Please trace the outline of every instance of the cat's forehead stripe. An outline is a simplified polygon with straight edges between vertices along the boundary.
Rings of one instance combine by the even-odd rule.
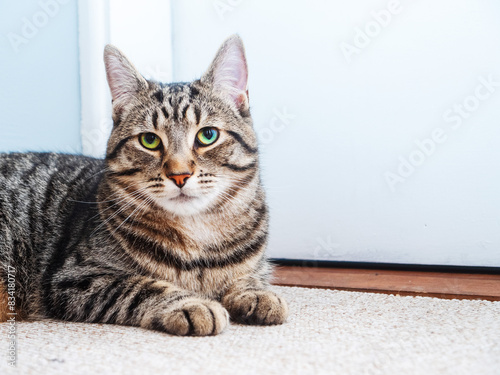
[[[162,106],[161,110],[166,120],[167,119],[169,118],[169,115],[165,107],[166,106]]]
[[[194,106],[194,112],[196,119],[196,125],[198,125],[200,124],[201,116],[201,110],[198,106]]]
[[[153,125],[156,130],[158,130],[158,112],[155,110],[153,113],[152,119]]]
[[[164,94],[162,89],[160,87],[160,89],[156,91],[153,95],[158,101],[159,103],[163,103],[164,99]]]

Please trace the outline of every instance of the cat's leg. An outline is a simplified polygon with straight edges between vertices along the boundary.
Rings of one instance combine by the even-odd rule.
[[[229,322],[228,313],[219,302],[201,297],[180,288],[168,282],[156,280],[144,277],[133,277],[101,276],[94,274],[52,280],[50,294],[45,296],[47,309],[50,316],[66,320],[139,326],[148,329],[156,330],[178,335],[195,335],[199,336],[214,335],[222,332]]]
[[[230,316],[233,321],[246,324],[263,325],[274,325],[284,323],[288,315],[288,306],[285,300],[273,292],[266,289],[266,285],[255,278],[249,278],[236,281],[227,291],[222,299],[222,304],[229,312]]]

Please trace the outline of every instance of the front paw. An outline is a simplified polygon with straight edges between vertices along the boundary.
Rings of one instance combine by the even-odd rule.
[[[263,325],[274,325],[284,323],[288,315],[288,307],[286,302],[281,298],[271,291],[261,290],[254,291],[252,290],[228,295],[223,300],[223,304],[229,312],[231,319],[237,322],[246,324]]]
[[[164,314],[151,320],[150,328],[156,330],[164,331],[171,334],[183,336],[202,336],[215,335],[220,333],[226,328],[229,323],[229,315],[225,308],[218,302],[199,298],[201,299],[192,299],[185,301],[181,301],[179,306]]]

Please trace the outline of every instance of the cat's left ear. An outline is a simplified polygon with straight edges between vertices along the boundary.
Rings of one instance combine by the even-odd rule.
[[[249,102],[247,86],[248,78],[248,71],[244,48],[241,38],[237,35],[233,35],[226,40],[219,49],[217,54],[206,73],[202,76],[201,81],[210,84],[215,92],[222,95],[232,102],[241,113],[248,112],[249,106]]]

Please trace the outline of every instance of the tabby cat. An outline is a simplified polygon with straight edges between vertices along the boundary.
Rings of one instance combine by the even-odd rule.
[[[145,79],[117,48],[107,45],[104,55],[107,77],[113,100],[113,128],[108,142],[105,160],[50,153],[0,154],[0,292],[3,310],[2,319],[6,320],[8,267],[15,267],[16,316],[54,318],[70,321],[108,323],[137,326],[178,335],[214,335],[222,332],[231,320],[246,324],[270,325],[284,323],[288,313],[286,301],[267,289],[270,269],[265,253],[268,231],[268,210],[260,180],[257,144],[249,109],[247,85],[247,65],[243,45],[239,36],[232,36],[223,43],[211,65],[201,79],[188,83],[165,84]]]

